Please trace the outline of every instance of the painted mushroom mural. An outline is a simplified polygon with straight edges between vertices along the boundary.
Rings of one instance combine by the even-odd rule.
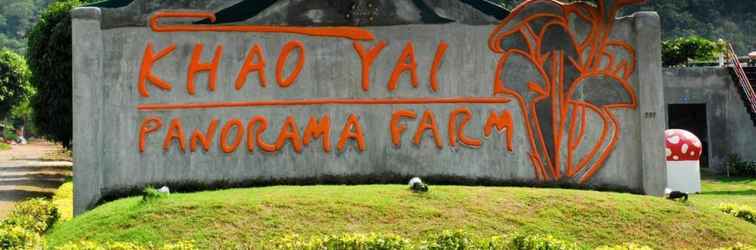
[[[643,3],[643,0],[597,0],[597,6],[582,2],[567,4],[552,0],[530,0],[520,5],[503,21],[495,28],[489,38],[489,46],[492,51],[501,55],[496,71],[493,93],[512,96],[519,104],[530,144],[529,156],[538,179],[545,181],[573,180],[585,185],[600,170],[614,149],[620,137],[620,123],[612,111],[618,109],[637,109],[637,98],[630,81],[636,66],[635,49],[625,41],[612,39],[613,26],[617,12],[624,6]],[[589,115],[595,115],[601,119],[600,134],[596,140],[584,139]]]

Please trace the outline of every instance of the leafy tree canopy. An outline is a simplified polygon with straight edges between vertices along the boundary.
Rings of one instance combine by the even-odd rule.
[[[663,43],[662,50],[663,64],[665,67],[682,65],[694,61],[712,61],[717,60],[719,55],[724,52],[727,45],[724,41],[713,41],[697,36],[687,36],[665,41]]]
[[[33,90],[29,82],[30,73],[25,60],[23,57],[12,51],[3,48],[0,52],[0,119],[6,118],[12,108],[18,104],[28,99]]]
[[[31,82],[38,91],[31,101],[31,108],[35,111],[33,117],[34,123],[39,132],[50,139],[60,142],[65,146],[70,146],[72,135],[72,66],[71,23],[70,10],[87,2],[76,0],[57,0],[46,9],[42,14],[39,21],[30,32],[28,44],[28,55],[30,68],[33,73]]]

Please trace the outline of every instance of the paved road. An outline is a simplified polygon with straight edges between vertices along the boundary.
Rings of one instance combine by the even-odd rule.
[[[66,177],[71,176],[71,162],[65,161],[47,161],[41,160],[47,155],[60,149],[60,146],[48,143],[39,142],[35,142],[28,145],[14,145],[11,150],[4,151],[0,151],[0,218],[5,217],[8,212],[12,209],[13,205],[17,202],[36,197],[50,197],[58,187],[62,184]]]

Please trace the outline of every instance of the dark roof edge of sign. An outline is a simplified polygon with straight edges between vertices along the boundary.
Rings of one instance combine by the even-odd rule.
[[[506,18],[512,11],[508,10],[501,5],[492,2],[488,0],[459,0],[462,2],[469,5],[478,10],[486,14],[494,17],[498,19],[498,20],[502,20]]]
[[[102,1],[89,4],[85,5],[90,7],[109,8],[118,8],[125,7],[132,3],[135,0],[105,0],[107,1]]]
[[[241,1],[216,13],[217,17],[216,23],[225,23],[240,22],[256,16],[279,0],[241,0]],[[475,9],[486,15],[490,16],[501,21],[508,16],[510,11],[505,8],[501,5],[487,0],[458,0],[458,1]],[[86,6],[93,7],[113,9],[126,7],[136,0],[107,0],[89,4]],[[452,22],[455,20],[450,20],[437,16],[432,16],[428,18]],[[196,23],[208,23],[208,20],[203,20]],[[417,0],[421,2],[422,0]]]

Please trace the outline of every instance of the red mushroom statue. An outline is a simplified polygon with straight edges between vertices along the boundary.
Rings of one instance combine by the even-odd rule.
[[[702,144],[699,138],[689,131],[678,129],[665,130],[665,142],[666,144],[665,155],[667,163],[667,184],[668,190],[674,191],[678,191],[686,193],[697,193],[701,191],[700,170],[700,161],[703,151]]]
[[[701,142],[698,137],[689,131],[678,129],[673,129],[665,131],[666,143],[666,161],[699,161],[703,150]]]

